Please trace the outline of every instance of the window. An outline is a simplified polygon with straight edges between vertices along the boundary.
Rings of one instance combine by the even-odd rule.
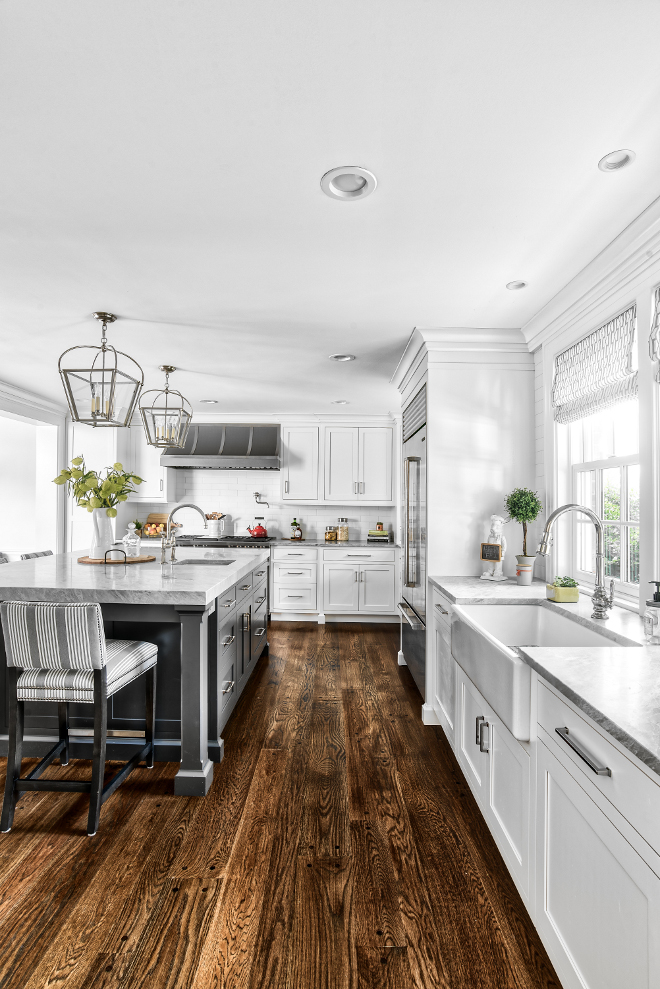
[[[639,587],[639,501],[640,479],[639,448],[639,404],[637,398],[610,407],[570,424],[569,446],[572,469],[572,496],[574,501],[592,509],[604,524],[605,576],[618,582],[620,594],[637,595]],[[594,584],[596,547],[594,526],[588,518],[575,512],[573,526],[573,561],[578,581]]]
[[[18,558],[21,553],[51,549],[55,553],[57,549],[57,487],[51,482],[58,472],[57,455],[57,442],[58,430],[56,425],[0,412],[0,475],[3,480],[0,496],[0,550]]]

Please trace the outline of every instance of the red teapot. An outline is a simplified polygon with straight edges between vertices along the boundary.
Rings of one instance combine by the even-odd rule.
[[[258,522],[254,528],[247,527],[247,530],[253,538],[263,538],[268,536],[267,530],[264,526],[259,523]]]

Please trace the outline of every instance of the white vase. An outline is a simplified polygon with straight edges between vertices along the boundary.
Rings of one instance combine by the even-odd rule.
[[[106,551],[111,550],[114,542],[111,519],[107,516],[105,508],[98,508],[92,510],[92,517],[93,529],[92,542],[89,554],[89,559],[104,559]]]

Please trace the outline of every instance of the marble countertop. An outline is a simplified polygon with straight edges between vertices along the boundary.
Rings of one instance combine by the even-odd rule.
[[[537,603],[560,612],[612,639],[637,644],[633,647],[613,643],[612,647],[516,647],[516,651],[536,672],[625,747],[651,770],[660,775],[660,646],[644,646],[643,623],[637,613],[614,606],[607,621],[591,620],[592,602],[586,594],[575,604],[556,604],[545,599],[545,582],[535,581],[530,587],[520,587],[512,580],[497,582],[482,581],[476,577],[429,577],[430,583],[455,604],[476,604]]]
[[[232,587],[260,563],[269,561],[269,551],[264,549],[189,548],[180,546],[177,550],[177,559],[193,558],[226,559],[234,561],[224,567],[175,565],[172,578],[162,578],[160,563],[160,548],[154,547],[155,562],[126,565],[85,565],[77,563],[81,551],[0,565],[0,600],[33,600],[59,602],[86,602],[134,604],[207,605]]]
[[[305,547],[323,547],[331,549],[358,548],[380,549],[385,548],[400,548],[399,544],[393,541],[386,543],[374,543],[363,540],[351,539],[347,541],[327,541],[319,539],[290,540],[276,537],[275,541],[269,544],[270,548],[281,546],[301,545]],[[160,546],[160,537],[142,538],[141,542],[143,547]],[[203,533],[188,534],[187,538],[193,538],[203,535]],[[249,545],[245,545],[238,548],[250,549]]]

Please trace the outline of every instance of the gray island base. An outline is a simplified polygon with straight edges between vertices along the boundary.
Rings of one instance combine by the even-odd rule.
[[[217,559],[218,566],[176,565],[171,578],[162,578],[160,563],[98,566],[78,564],[79,552],[7,564],[0,569],[0,600],[101,603],[106,637],[152,641],[159,646],[155,757],[159,761],[181,761],[173,791],[180,795],[206,796],[213,778],[213,764],[222,760],[224,744],[220,734],[234,703],[266,645],[268,551],[255,549],[212,549],[178,548],[178,559]],[[108,716],[108,759],[124,759],[127,745],[134,746],[143,733],[144,685],[137,681],[110,698]],[[25,703],[25,757],[44,755],[57,738],[57,706]],[[69,703],[73,758],[91,758],[93,705]],[[0,641],[2,723],[0,727],[0,754],[6,755],[8,734],[6,719],[6,662],[4,642]]]

